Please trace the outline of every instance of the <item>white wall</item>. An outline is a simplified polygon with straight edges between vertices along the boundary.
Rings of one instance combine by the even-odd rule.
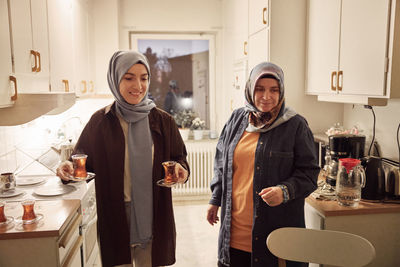
[[[383,157],[390,158],[399,162],[399,153],[397,145],[396,133],[398,125],[400,122],[400,99],[393,99],[388,101],[388,105],[383,107],[373,107],[376,117],[376,134],[375,139],[381,147]],[[366,109],[361,105],[348,105],[346,104],[344,108],[344,125],[346,128],[350,128],[354,125],[358,125],[360,129],[364,130],[363,134],[365,134],[367,138],[367,147],[369,147],[373,132],[373,115],[371,109]]]

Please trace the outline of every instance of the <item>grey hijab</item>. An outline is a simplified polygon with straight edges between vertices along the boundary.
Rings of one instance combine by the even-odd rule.
[[[253,68],[246,83],[245,90],[245,110],[249,112],[256,113],[260,114],[261,112],[256,108],[254,100],[254,96],[255,86],[258,80],[264,76],[268,75],[272,75],[278,82],[280,90],[280,95],[279,102],[283,101],[282,105],[277,118],[272,124],[265,127],[256,127],[250,123],[246,129],[246,131],[251,132],[265,132],[270,130],[276,127],[291,118],[297,114],[294,110],[289,107],[285,107],[284,94],[285,90],[284,83],[284,73],[280,67],[270,62],[262,62]]]
[[[135,64],[143,64],[146,68],[150,77],[150,70],[148,62],[145,56],[137,52],[131,51],[117,51],[111,58],[107,77],[109,86],[116,100],[116,110],[124,120],[128,122],[128,150],[130,163],[131,183],[131,205],[130,209],[131,213],[130,224],[130,240],[131,244],[139,244],[144,246],[152,239],[153,201],[152,168],[152,139],[148,119],[148,115],[152,109],[156,106],[152,100],[148,99],[148,91],[140,103],[134,105],[127,103],[120,93],[119,88],[120,81],[126,72]]]

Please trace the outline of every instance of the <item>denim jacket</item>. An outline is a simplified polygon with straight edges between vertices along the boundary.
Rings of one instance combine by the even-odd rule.
[[[291,116],[281,116],[278,125],[272,125],[268,131],[261,133],[256,148],[255,161],[246,164],[254,164],[253,191],[253,215],[252,238],[252,267],[265,266],[277,266],[277,258],[270,253],[266,246],[266,239],[269,233],[278,228],[285,227],[305,227],[304,214],[304,199],[316,189],[319,169],[312,133],[303,117],[295,113]],[[248,112],[242,108],[234,111],[224,128],[218,141],[214,165],[214,175],[211,185],[212,196],[209,204],[221,206],[221,224],[218,245],[218,260],[229,267],[230,259],[229,255],[230,241],[232,197],[233,157],[235,148],[248,124]],[[269,207],[257,194],[264,188],[279,185],[286,185],[289,193],[289,200],[276,207]]]

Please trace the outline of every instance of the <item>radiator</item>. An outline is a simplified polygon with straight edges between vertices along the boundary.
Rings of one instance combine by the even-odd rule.
[[[185,142],[186,147],[188,155],[187,158],[190,168],[191,173],[189,179],[185,184],[181,184],[174,187],[172,191],[173,195],[185,196],[188,195],[203,195],[211,193],[210,188],[210,182],[213,176],[213,167],[217,140],[208,140],[192,141],[190,140]]]

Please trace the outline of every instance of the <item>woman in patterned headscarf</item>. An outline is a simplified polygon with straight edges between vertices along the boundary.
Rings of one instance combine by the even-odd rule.
[[[278,228],[287,226],[304,227],[304,199],[316,189],[316,184],[319,168],[314,147],[313,136],[305,119],[293,110],[285,106],[283,71],[277,65],[267,62],[258,65],[253,69],[247,82],[245,90],[246,107],[235,110],[222,131],[217,147],[214,166],[214,177],[211,184],[212,195],[207,215],[208,222],[212,225],[218,222],[218,210],[221,205],[221,224],[218,245],[218,266],[242,267],[277,266],[277,258],[272,255],[267,248],[265,242],[269,233]],[[302,263],[289,262],[286,266],[301,266]]]
[[[163,176],[162,161],[177,161],[176,169],[179,184],[187,181],[189,169],[186,159],[186,149],[174,120],[169,114],[157,108],[153,101],[148,98],[148,92],[150,77],[150,68],[145,56],[135,51],[118,51],[110,59],[108,74],[108,84],[115,98],[114,103],[96,112],[85,127],[73,151],[88,154],[86,169],[96,174],[95,181],[98,221],[99,240],[101,252],[102,266],[125,266],[146,267],[172,265],[175,261],[175,225],[172,207],[171,189],[155,185]],[[68,182],[74,170],[70,161],[62,163],[56,173],[64,182]]]

